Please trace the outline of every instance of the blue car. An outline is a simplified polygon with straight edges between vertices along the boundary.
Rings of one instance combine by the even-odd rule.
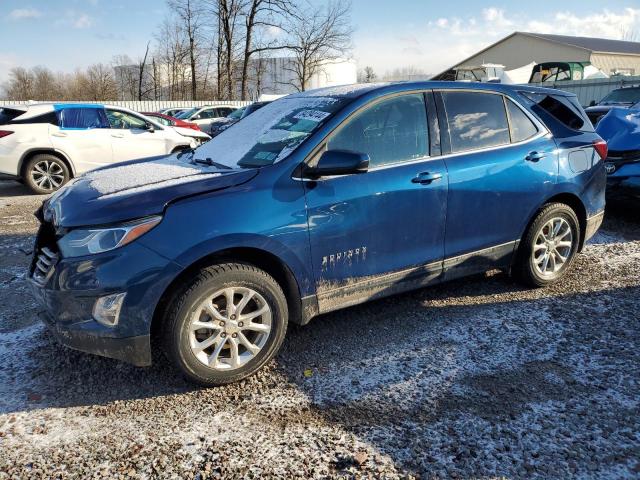
[[[596,133],[574,95],[535,87],[443,82],[418,82],[334,87],[291,95],[269,104],[199,148],[169,156],[126,163],[94,171],[77,178],[46,201],[38,213],[41,223],[29,276],[35,295],[43,307],[43,319],[60,342],[70,347],[143,366],[151,364],[151,345],[158,345],[189,379],[208,386],[233,382],[252,374],[276,355],[284,339],[288,323],[305,324],[318,315],[390,295],[498,268],[509,272],[529,286],[540,287],[559,281],[603,220],[606,145]]]
[[[597,133],[607,141],[608,153],[605,164],[607,175],[607,195],[612,199],[640,199],[640,110],[636,108],[613,108],[601,118],[596,127]]]

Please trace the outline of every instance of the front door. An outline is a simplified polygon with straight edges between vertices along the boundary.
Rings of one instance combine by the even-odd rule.
[[[358,112],[330,137],[325,147],[329,150],[348,150],[369,154],[371,160],[368,173],[321,178],[317,181],[305,181],[310,241],[320,312],[326,311],[426,284],[440,275],[444,248],[444,227],[447,197],[447,176],[443,162],[437,157],[430,157],[426,109],[423,93],[396,96],[378,101]]]
[[[111,135],[113,139],[113,156],[114,162],[118,162],[155,156],[162,155],[169,153],[166,138],[163,131],[159,129],[151,131],[146,128],[147,121],[143,118],[128,112],[112,109],[107,109],[106,112],[111,128]]]

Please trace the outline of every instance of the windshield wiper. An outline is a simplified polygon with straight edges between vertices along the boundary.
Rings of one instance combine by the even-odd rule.
[[[214,161],[210,158],[206,157],[208,158],[202,159],[195,159],[194,162],[198,164],[203,164],[208,166],[212,166],[221,169],[232,169],[232,167]]]

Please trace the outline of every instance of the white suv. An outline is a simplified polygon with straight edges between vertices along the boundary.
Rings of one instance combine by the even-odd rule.
[[[71,178],[86,171],[117,162],[169,154],[176,151],[197,146],[211,138],[203,132],[184,128],[164,126],[149,118],[125,108],[95,104],[35,104],[31,105],[0,108],[0,173],[14,176],[25,183],[34,193],[45,194],[57,190]]]

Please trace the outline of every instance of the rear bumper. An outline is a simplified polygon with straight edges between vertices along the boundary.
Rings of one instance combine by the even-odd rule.
[[[137,366],[149,366],[152,362],[151,358],[150,335],[121,338],[114,338],[97,336],[90,327],[94,320],[63,326],[55,322],[49,314],[43,311],[38,314],[40,318],[57,341],[61,344],[72,349],[88,353],[124,361]]]
[[[593,237],[600,227],[603,221],[604,217],[604,210],[588,218],[586,223],[586,227],[584,240],[585,244],[589,239]]]

